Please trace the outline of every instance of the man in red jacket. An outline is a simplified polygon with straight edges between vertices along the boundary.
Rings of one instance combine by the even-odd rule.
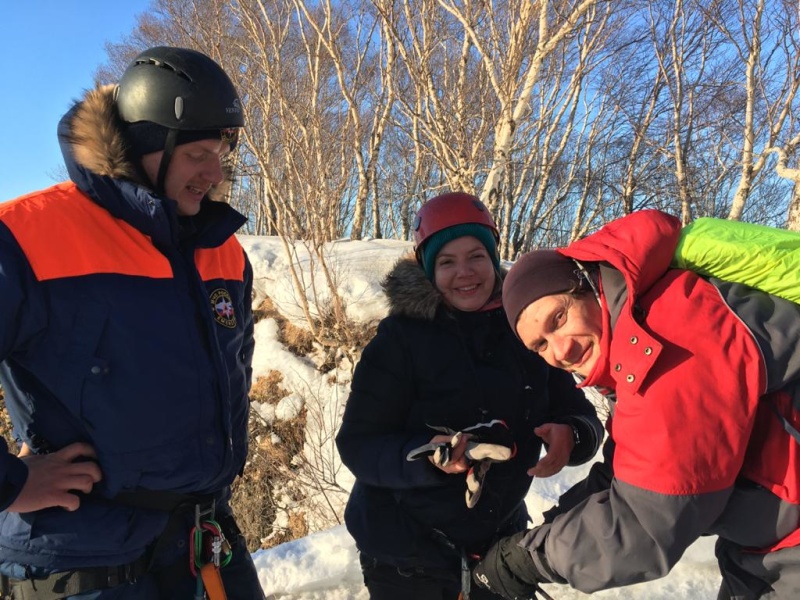
[[[526,346],[551,364],[583,377],[582,386],[596,386],[606,392],[615,408],[609,424],[608,468],[594,471],[600,476],[567,495],[545,525],[498,541],[473,571],[475,582],[509,598],[532,596],[542,582],[566,583],[586,593],[656,579],[668,573],[698,536],[718,535],[716,552],[723,579],[719,599],[796,598],[800,583],[800,487],[797,442],[786,432],[776,412],[796,428],[800,420],[792,405],[800,363],[800,309],[794,304],[738,284],[703,278],[691,271],[669,268],[681,230],[678,219],[657,211],[642,211],[610,223],[596,233],[559,250],[538,250],[522,257],[510,271],[503,289],[504,309],[512,327]]]

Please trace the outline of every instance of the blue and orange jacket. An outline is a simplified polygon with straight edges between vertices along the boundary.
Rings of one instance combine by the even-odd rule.
[[[252,270],[234,234],[246,219],[226,204],[205,199],[196,217],[176,217],[175,204],[135,182],[135,172],[121,153],[120,132],[115,129],[108,88],[90,91],[61,121],[58,132],[71,180],[0,205],[0,359],[0,378],[17,437],[37,453],[49,452],[81,440],[95,447],[104,478],[74,513],[55,508],[28,514],[0,512],[0,553],[2,560],[54,570],[126,563],[138,557],[163,529],[167,514],[123,506],[113,501],[119,493],[140,489],[225,496],[232,481],[243,468],[247,451],[248,396],[253,351]],[[8,506],[18,493],[27,472],[22,462],[10,454],[0,453],[1,506]]]

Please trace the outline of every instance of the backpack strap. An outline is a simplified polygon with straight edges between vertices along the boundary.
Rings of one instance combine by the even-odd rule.
[[[770,408],[777,417],[784,429],[796,442],[800,444],[800,432],[779,409],[777,400],[771,397]],[[800,381],[795,381],[784,388],[783,392],[789,396],[789,408],[796,413],[800,413]]]
[[[783,427],[795,440],[796,442],[800,443],[800,432],[782,415],[780,413],[773,403],[771,407],[773,412],[777,416]]]

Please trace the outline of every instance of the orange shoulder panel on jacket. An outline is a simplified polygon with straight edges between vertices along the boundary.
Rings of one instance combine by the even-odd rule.
[[[174,274],[167,258],[153,246],[150,238],[126,222],[116,218],[85,195],[72,182],[66,182],[0,205],[0,219],[9,229],[22,249],[39,281],[104,273],[155,278],[171,278]]]
[[[232,236],[219,247],[207,249],[196,249],[195,254],[195,263],[203,281],[218,279],[223,279],[243,282],[245,265],[244,252],[239,242],[234,236]]]

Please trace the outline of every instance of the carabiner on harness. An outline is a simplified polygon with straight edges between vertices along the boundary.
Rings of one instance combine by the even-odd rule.
[[[214,518],[214,508],[212,503],[210,510],[202,511],[200,505],[195,505],[195,522],[190,534],[189,546],[190,562],[190,571],[197,579],[196,599],[201,600],[204,596],[204,590],[210,600],[227,600],[219,570],[230,562],[232,558],[232,550],[219,524]]]

